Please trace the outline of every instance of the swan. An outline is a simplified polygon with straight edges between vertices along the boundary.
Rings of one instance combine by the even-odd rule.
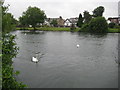
[[[32,57],[32,61],[36,63],[38,62],[38,61],[37,57]]]
[[[77,48],[81,45],[77,44],[77,46],[76,44]]]
[[[35,63],[39,62],[39,59],[43,57],[41,56],[45,55],[39,52],[37,52],[36,51],[35,56],[32,57],[32,62],[36,62]]]

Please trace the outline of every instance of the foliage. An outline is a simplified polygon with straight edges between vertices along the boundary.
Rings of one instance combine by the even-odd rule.
[[[85,32],[89,32],[89,24],[83,24],[80,30],[80,31]]]
[[[43,13],[45,12],[40,9],[36,7],[33,7],[29,6],[27,10],[28,11],[23,12],[22,18],[21,16],[19,19],[20,23],[23,25],[32,25],[32,26],[34,29],[35,31],[35,26],[36,28],[37,23],[42,23],[40,24],[44,23],[44,21],[46,17],[45,13]]]
[[[58,23],[56,19],[53,19],[50,24],[54,26],[55,27],[59,26],[58,25]]]
[[[8,10],[9,5],[7,6],[2,6],[2,32],[5,33],[9,32],[15,28],[16,20],[13,16],[12,14],[7,12]]]
[[[94,8],[93,15],[95,17],[103,16],[104,8],[103,6],[101,6],[97,7],[95,10]]]
[[[107,32],[108,28],[108,25],[104,17],[95,17],[97,18],[92,18],[92,19],[89,24],[89,28],[90,32],[101,33]]]
[[[72,31],[76,29],[75,25],[73,23],[70,27],[71,32]]]
[[[16,46],[15,39],[14,41],[15,37],[15,36],[8,34],[4,34],[2,40],[2,88],[6,88],[10,90],[12,90],[12,88],[18,89],[19,88],[23,88],[27,86],[19,82],[18,83],[14,77],[15,76],[18,74],[18,71],[14,72],[12,65],[12,58],[16,57],[16,56],[18,49]]]
[[[114,28],[115,27],[115,23],[110,23],[108,24],[109,28]]]
[[[81,13],[80,12],[77,24],[78,27],[81,27],[83,23],[83,18]]]
[[[18,49],[16,46],[15,39],[14,41],[15,37],[15,36],[9,34],[9,32],[13,30],[13,26],[16,24],[14,22],[15,20],[12,15],[12,14],[7,12],[8,10],[8,5],[7,7],[3,6],[1,6],[2,8],[2,32],[1,44],[0,44],[2,48],[2,54],[0,52],[0,59],[2,55],[2,87],[4,89],[8,88],[6,89],[11,90],[13,90],[13,88],[17,90],[19,88],[23,88],[27,86],[21,83],[22,82],[17,82],[15,78],[15,77],[18,73],[18,71],[15,72],[13,69],[12,63],[12,59],[16,56]],[[1,61],[0,63],[1,65]],[[1,77],[0,79],[1,81]]]
[[[84,11],[83,14],[84,12],[84,23],[89,23],[89,22],[92,18],[92,17],[89,13],[88,11]]]

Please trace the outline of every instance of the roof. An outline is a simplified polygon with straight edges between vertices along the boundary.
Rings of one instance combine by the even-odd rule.
[[[107,19],[109,20],[114,19],[118,19],[118,17],[112,17],[114,18],[111,17]]]

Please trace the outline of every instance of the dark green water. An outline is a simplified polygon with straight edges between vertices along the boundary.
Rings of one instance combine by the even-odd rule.
[[[19,53],[15,59],[14,60],[14,66],[15,70],[19,70],[21,73],[17,77],[18,81],[21,81],[28,85],[31,88],[117,88],[118,86],[118,66],[116,62],[117,61],[118,53],[118,34],[116,33],[110,33],[106,35],[93,35],[81,33],[61,32],[44,32],[32,33],[21,31],[16,31],[12,33],[17,35],[17,37],[16,41],[19,47],[20,48]],[[31,61],[31,57],[35,55],[35,52],[40,52],[45,54],[43,56],[37,64],[32,62]],[[76,46],[78,43],[80,46],[78,49]]]

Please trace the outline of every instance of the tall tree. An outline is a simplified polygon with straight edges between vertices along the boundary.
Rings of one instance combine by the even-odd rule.
[[[84,23],[89,23],[92,18],[92,17],[89,13],[88,11],[84,11],[83,14],[84,12]]]
[[[77,24],[78,27],[81,27],[83,23],[83,18],[81,13],[80,12]]]
[[[46,16],[43,10],[40,9],[36,7],[33,7],[29,6],[27,10],[28,11],[23,12],[23,13],[22,17],[18,18],[20,19],[20,23],[26,25],[24,24],[28,25],[32,25],[32,26],[34,29],[34,31],[37,24],[38,23],[39,23],[43,24],[46,17]]]
[[[95,10],[94,8],[93,15],[94,17],[103,16],[104,8],[103,6],[101,6],[97,7]]]

